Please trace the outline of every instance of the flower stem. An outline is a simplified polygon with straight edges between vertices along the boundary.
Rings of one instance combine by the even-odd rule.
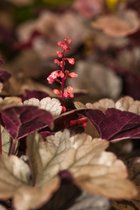
[[[65,84],[65,80],[66,80],[65,76],[62,78],[61,88],[62,94],[62,106],[65,107],[65,98],[64,94]],[[62,65],[61,69],[64,74],[65,75],[65,59],[63,55],[62,61]]]
[[[58,59],[54,59],[54,63],[58,65],[61,69],[62,70],[58,69],[51,73],[47,78],[49,84],[53,84],[54,81],[58,83],[60,86],[60,88],[58,90],[57,88],[53,90],[54,93],[61,98],[62,110],[62,112],[66,112],[66,99],[69,98],[73,98],[74,96],[73,92],[73,88],[70,86],[66,87],[66,79],[67,81],[68,77],[70,78],[76,78],[77,76],[78,75],[74,72],[71,72],[70,74],[69,70],[66,70],[65,68],[66,62],[70,64],[70,65],[74,65],[75,61],[75,59],[70,57],[65,57],[66,50],[67,51],[68,51],[72,48],[68,45],[73,41],[70,39],[66,39],[66,38],[62,41],[58,41],[57,44],[61,49],[60,51],[57,51]]]

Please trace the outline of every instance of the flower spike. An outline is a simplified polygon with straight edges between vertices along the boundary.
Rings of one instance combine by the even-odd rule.
[[[73,41],[70,39],[66,39],[66,38],[62,41],[58,41],[57,44],[61,49],[62,50],[58,51],[57,52],[58,59],[54,59],[54,63],[58,65],[60,68],[60,70],[56,70],[51,73],[47,78],[49,84],[53,84],[55,82],[59,83],[61,86],[60,90],[58,89],[54,89],[53,91],[56,95],[60,97],[62,102],[63,112],[67,111],[66,110],[65,102],[67,98],[73,98],[74,96],[73,92],[73,88],[70,86],[66,87],[66,81],[68,77],[71,78],[75,78],[79,75],[77,73],[73,72],[68,72],[70,71],[65,69],[65,66],[67,61],[70,65],[74,65],[75,63],[75,58],[65,57],[65,52],[70,50],[72,48],[68,45]]]

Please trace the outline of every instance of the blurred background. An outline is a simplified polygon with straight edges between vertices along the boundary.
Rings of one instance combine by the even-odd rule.
[[[140,100],[140,0],[0,0],[0,55],[4,68],[11,72],[14,78],[10,87],[11,94],[19,95],[23,86],[41,89],[39,83],[43,87],[49,86],[46,79],[50,72],[57,68],[53,61],[56,57],[57,45],[57,41],[67,38],[73,39],[69,56],[75,57],[76,63],[73,70],[79,74],[78,78],[67,81],[74,89],[77,98],[85,102],[90,102],[105,97],[116,99],[122,96],[127,95],[131,96],[135,99]]]

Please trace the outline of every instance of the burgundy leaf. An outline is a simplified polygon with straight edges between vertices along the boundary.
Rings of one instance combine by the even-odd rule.
[[[79,110],[75,110],[67,112],[61,115],[54,120],[54,128],[52,132],[48,127],[46,127],[44,128],[39,131],[43,138],[45,138],[49,136],[50,135],[54,134],[54,132],[55,132],[68,128],[66,129],[70,129],[76,132],[81,132],[81,129],[83,132],[83,128],[82,124],[81,119],[82,118],[86,115],[85,114],[86,109],[83,109]]]
[[[40,100],[44,98],[49,96],[47,93],[39,90],[25,90],[25,94],[21,96],[22,100],[23,101],[27,100],[31,98],[38,98],[36,99]]]
[[[53,122],[53,118],[51,114],[44,110],[36,108],[38,107],[32,106],[22,106],[16,107],[12,107],[2,110],[0,114],[1,120],[1,124],[7,129],[11,136],[15,139],[20,139],[34,132],[47,126],[52,126]]]
[[[112,109],[107,109],[105,113],[102,112],[98,110],[86,110],[85,113],[85,117],[86,115],[93,124],[94,124],[98,131],[100,135],[100,137],[111,141],[117,141],[125,139],[135,139],[140,138],[140,116],[136,114],[124,111],[116,110],[118,109],[110,108]]]

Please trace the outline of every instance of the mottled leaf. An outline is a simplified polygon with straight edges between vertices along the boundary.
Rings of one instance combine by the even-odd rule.
[[[28,166],[21,160],[15,156],[11,156],[9,157],[5,155],[0,157],[0,172],[1,170],[0,177],[0,198],[2,199],[11,198],[15,190],[21,186],[26,186],[29,181],[30,177],[30,170]]]
[[[36,209],[40,207],[50,199],[55,191],[59,188],[59,181],[58,177],[54,177],[56,178],[49,180],[42,186],[37,186],[31,187],[33,186],[27,186],[19,188],[16,194],[14,192],[12,197],[14,197],[13,202],[14,205],[17,210]]]
[[[15,209],[20,210],[37,209],[47,202],[58,189],[60,185],[60,180],[64,171],[68,171],[74,183],[83,190],[91,194],[103,195],[109,198],[118,199],[129,199],[134,197],[137,193],[133,184],[127,180],[127,173],[126,168],[122,161],[118,160],[113,153],[104,151],[108,145],[108,142],[102,139],[94,139],[86,134],[70,136],[70,131],[66,130],[63,132],[59,132],[52,136],[48,137],[44,142],[38,134],[34,134],[27,139],[27,153],[29,160],[29,166],[16,156],[0,156],[0,199],[7,199],[12,198],[14,207]]]
[[[37,107],[33,106],[14,106],[16,107],[12,107],[1,110],[0,116],[1,120],[1,125],[2,123],[3,127],[7,129],[11,136],[15,139],[19,139],[24,137],[44,127],[48,126],[52,126],[53,119],[51,114],[48,112],[44,110],[38,109]]]
[[[115,104],[113,100],[111,99],[106,98],[104,99],[100,99],[99,101],[92,103],[88,103],[84,104],[78,101],[74,102],[75,107],[78,109],[95,109],[93,110],[97,109],[101,111],[104,111],[109,108],[115,108]]]
[[[111,198],[117,199],[126,198],[128,199],[136,195],[136,190],[132,183],[126,179],[127,175],[126,167],[124,165],[122,161],[118,160],[114,154],[109,152],[104,152],[105,148],[108,146],[108,142],[102,139],[94,139],[86,134],[82,134],[70,136],[70,131],[66,130],[63,132],[58,132],[54,135],[48,137],[46,142],[42,141],[38,141],[38,145],[32,146],[32,144],[35,144],[35,141],[29,139],[28,153],[30,158],[30,163],[33,169],[34,173],[34,179],[40,186],[47,182],[51,179],[57,176],[60,171],[68,170],[71,174],[74,180],[74,183],[82,189],[92,194],[97,194],[105,196]],[[36,154],[35,148],[32,152],[33,147],[38,148],[38,153]],[[35,155],[39,157],[34,159],[34,158]],[[43,171],[39,173],[37,171]]]
[[[55,117],[60,115],[62,110],[62,108],[61,104],[59,100],[55,98],[46,97],[40,100],[36,98],[30,98],[29,100],[25,100],[23,103],[26,105],[33,105],[39,107],[41,109],[48,111]]]
[[[122,111],[126,111],[138,114],[140,115],[140,101],[136,100],[135,101],[132,97],[128,96],[125,96],[127,97],[123,97],[118,100],[115,104],[115,108],[120,110]]]
[[[45,202],[50,199],[53,193],[59,186],[59,182],[58,178],[54,178],[53,180],[49,180],[44,187],[42,186],[37,186],[36,187],[37,183],[35,183],[35,186],[33,186],[31,176],[31,172],[29,166],[16,156],[9,156],[11,157],[5,156],[1,156],[0,159],[0,172],[1,170],[0,177],[0,199],[6,199],[13,198],[13,202],[15,209],[19,210],[34,209],[39,207]]]
[[[116,101],[111,100],[113,99],[105,98],[99,100],[99,101],[92,103],[87,103],[84,105],[83,103],[79,102],[75,102],[74,104],[77,109],[87,109],[85,108],[92,109],[97,109],[103,111],[103,112],[110,108],[114,108],[122,111],[126,111],[138,114],[140,114],[140,101],[136,100],[135,101],[132,97],[128,96],[124,96],[126,97],[123,97]]]

